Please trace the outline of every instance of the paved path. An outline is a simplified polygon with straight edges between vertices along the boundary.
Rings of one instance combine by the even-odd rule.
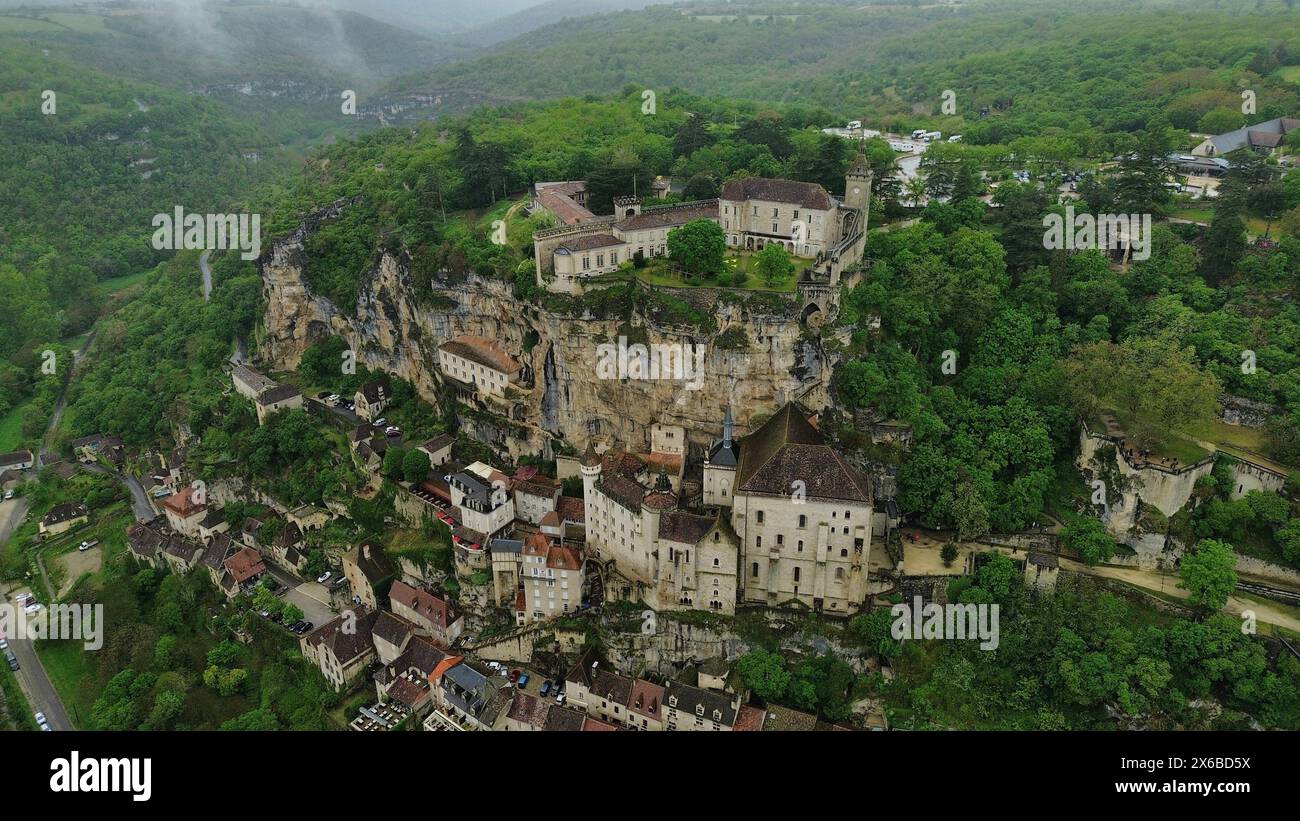
[[[41,442],[35,461],[35,467],[39,469],[45,462],[47,457],[52,453],[50,443],[59,425],[62,414],[66,406],[67,391],[74,380],[76,370],[94,340],[96,331],[92,330],[79,350],[75,350],[73,356],[73,372],[69,377],[57,400]]]
[[[1025,550],[1014,551],[1010,548],[983,544],[958,544],[959,556],[951,565],[944,565],[938,557],[938,551],[945,542],[942,535],[915,529],[921,540],[917,543],[906,542],[907,558],[904,565],[910,574],[961,575],[966,562],[965,553],[998,551],[1019,558],[1024,558]],[[1181,600],[1189,597],[1189,592],[1177,587],[1181,577],[1177,574],[1139,568],[1099,565],[1091,566],[1061,556],[1059,560],[1062,569],[1124,582],[1143,589],[1162,593]],[[1239,616],[1245,610],[1253,611],[1259,621],[1300,632],[1300,611],[1277,602],[1260,602],[1235,595],[1230,597],[1223,611]],[[914,529],[906,529],[903,536],[910,532]]]
[[[1180,599],[1189,598],[1189,592],[1177,587],[1180,579],[1177,575],[1136,568],[1105,566],[1090,567],[1074,560],[1062,558],[1060,562],[1061,568],[1105,578],[1115,579],[1145,589],[1159,592]],[[1223,610],[1236,616],[1247,610],[1253,611],[1259,621],[1283,627],[1300,633],[1300,618],[1296,614],[1295,609],[1279,603],[1256,601],[1235,596],[1230,596]]]
[[[110,470],[101,464],[92,462],[81,466],[88,471],[113,476],[126,487],[131,497],[133,511],[138,522],[146,522],[156,517],[158,513],[151,500],[136,477],[119,471]]]
[[[33,712],[43,712],[51,728],[56,731],[68,731],[76,729],[58,693],[45,671],[34,649],[33,642],[13,636],[7,636],[8,643],[18,660],[20,668],[15,674]],[[6,603],[18,606],[4,593],[0,597]]]

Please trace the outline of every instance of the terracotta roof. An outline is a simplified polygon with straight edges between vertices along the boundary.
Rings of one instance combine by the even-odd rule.
[[[761,731],[766,717],[764,710],[750,705],[742,705],[739,709],[732,731]]]
[[[595,214],[579,204],[566,194],[547,189],[539,193],[537,197],[538,203],[544,208],[552,213],[563,224],[571,226],[594,218]]]
[[[679,474],[683,461],[683,454],[657,452],[652,452],[642,457],[652,472]]]
[[[170,496],[163,501],[163,505],[183,518],[188,518],[196,513],[206,509],[206,505],[194,502],[192,498],[193,488],[187,487],[177,493]]]
[[[433,671],[429,676],[431,683],[437,683],[447,671],[458,665],[464,660],[461,656],[450,655],[437,663]]]
[[[585,501],[581,498],[561,496],[556,504],[556,509],[562,521],[580,523],[585,522]]]
[[[763,731],[812,731],[818,722],[817,716],[778,705],[769,705],[766,709],[766,714],[762,727]]]
[[[665,511],[675,506],[677,502],[675,494],[668,492],[656,491],[646,495],[642,501],[643,505],[651,509],[663,510]]]
[[[449,603],[427,591],[415,588],[398,579],[393,583],[389,592],[389,602],[396,601],[412,609],[420,616],[427,619],[435,626],[444,630],[460,616]]]
[[[613,473],[618,473],[632,477],[641,474],[645,469],[645,463],[638,455],[619,450],[612,450],[605,453],[601,458],[602,474]]]
[[[581,557],[576,548],[560,546],[552,546],[548,553],[546,563],[548,568],[576,571],[581,568]]]
[[[591,717],[585,717],[582,729],[584,731],[617,731],[618,727]]]
[[[665,691],[663,687],[641,679],[636,679],[633,683],[628,703],[629,710],[657,721],[662,719],[662,707]]]
[[[552,704],[550,700],[534,696],[521,690],[515,690],[508,714],[510,719],[541,729],[544,728]]]
[[[265,573],[266,567],[261,556],[257,551],[249,547],[243,547],[224,561],[224,566],[232,575],[237,583],[241,584],[253,577]]]
[[[387,697],[404,705],[414,710],[431,697],[431,689],[427,680],[422,678],[416,679],[404,676],[398,676],[387,690]]]
[[[833,205],[832,198],[820,184],[795,181],[791,180],[752,177],[725,182],[720,199],[735,201],[757,200],[790,204],[817,210],[830,210]]]
[[[490,340],[468,335],[460,335],[440,345],[439,349],[502,373],[512,374],[520,370],[521,365]]]
[[[646,491],[639,483],[623,475],[613,473],[608,475],[602,475],[597,487],[608,496],[634,513],[639,513],[641,502],[645,495]]]

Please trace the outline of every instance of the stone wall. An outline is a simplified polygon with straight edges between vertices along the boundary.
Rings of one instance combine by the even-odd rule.
[[[1195,465],[1173,470],[1151,466],[1136,467],[1120,453],[1117,443],[1108,437],[1090,433],[1085,426],[1081,426],[1079,455],[1075,464],[1090,478],[1096,478],[1108,472],[1116,472],[1123,480],[1124,488],[1107,487],[1108,516],[1104,518],[1109,532],[1117,536],[1125,535],[1135,526],[1140,507],[1139,502],[1156,509],[1166,516],[1172,516],[1187,503],[1199,478],[1210,473],[1213,467],[1213,459],[1205,459]],[[1104,448],[1109,445],[1114,449],[1108,464],[1102,464]]]
[[[1266,403],[1225,394],[1221,399],[1221,418],[1226,424],[1255,428],[1262,427],[1270,416],[1280,411],[1277,406]]]

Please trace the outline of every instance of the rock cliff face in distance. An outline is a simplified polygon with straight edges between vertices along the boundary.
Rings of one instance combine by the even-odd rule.
[[[591,439],[610,438],[636,450],[648,447],[650,427],[657,422],[685,426],[692,445],[705,446],[719,434],[725,406],[732,404],[739,433],[747,430],[788,399],[799,399],[814,409],[823,406],[831,368],[816,336],[805,333],[796,297],[701,289],[659,289],[693,305],[694,325],[670,324],[642,299],[629,308],[601,306],[602,316],[576,298],[547,296],[544,306],[518,300],[509,281],[472,276],[454,281],[434,281],[432,294],[417,295],[404,253],[384,253],[372,270],[364,272],[356,306],[338,306],[312,291],[304,275],[303,243],[318,223],[344,207],[340,202],[306,220],[295,233],[275,244],[259,263],[267,305],[259,354],[276,369],[295,369],[307,347],[333,334],[343,338],[363,365],[407,379],[431,403],[440,395],[437,347],[457,335],[470,334],[493,340],[524,365],[533,378],[502,401],[489,402],[466,419],[478,436],[514,454],[547,453],[552,439],[567,442],[580,452]],[[616,345],[621,334],[629,344],[704,345],[702,374],[689,380],[600,378],[601,343]]]

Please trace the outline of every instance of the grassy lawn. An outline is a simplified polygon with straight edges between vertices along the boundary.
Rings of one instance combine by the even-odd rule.
[[[1164,437],[1164,441],[1152,448],[1152,460],[1157,461],[1162,458],[1176,458],[1182,467],[1195,463],[1209,455],[1210,451],[1202,447],[1186,434],[1179,432],[1172,432]],[[1104,418],[1091,418],[1087,420],[1088,429],[1094,433],[1107,432],[1106,419],[1112,422],[1109,428],[1109,434],[1123,436],[1127,427],[1119,415],[1112,411],[1103,413]]]
[[[23,441],[22,430],[22,416],[26,407],[30,404],[30,400],[11,409],[8,414],[0,418],[0,453],[12,452],[20,447]]]
[[[155,269],[144,270],[139,272],[105,280],[100,283],[100,289],[106,295],[114,294],[132,286],[143,282]]]
[[[1283,66],[1278,68],[1275,73],[1279,78],[1285,82],[1294,83],[1300,83],[1300,66],[1291,65],[1289,66]]]
[[[61,641],[41,641],[36,643],[36,651],[47,674],[77,726],[83,725],[98,694],[96,668],[91,662],[91,656],[79,641]]]
[[[33,32],[47,33],[61,31],[60,27],[46,20],[35,19],[11,16],[0,16],[0,34],[28,33]]]
[[[5,713],[0,718],[0,728],[8,730],[38,730],[34,715],[14,673],[4,664],[0,669],[0,688],[3,692],[3,698],[5,705]]]
[[[1198,205],[1181,207],[1171,213],[1170,217],[1190,220],[1194,222],[1209,224],[1212,220],[1214,215],[1214,208],[1207,206]],[[1268,220],[1254,216],[1247,216],[1245,220],[1246,230],[1250,236],[1261,236],[1270,228]]]

